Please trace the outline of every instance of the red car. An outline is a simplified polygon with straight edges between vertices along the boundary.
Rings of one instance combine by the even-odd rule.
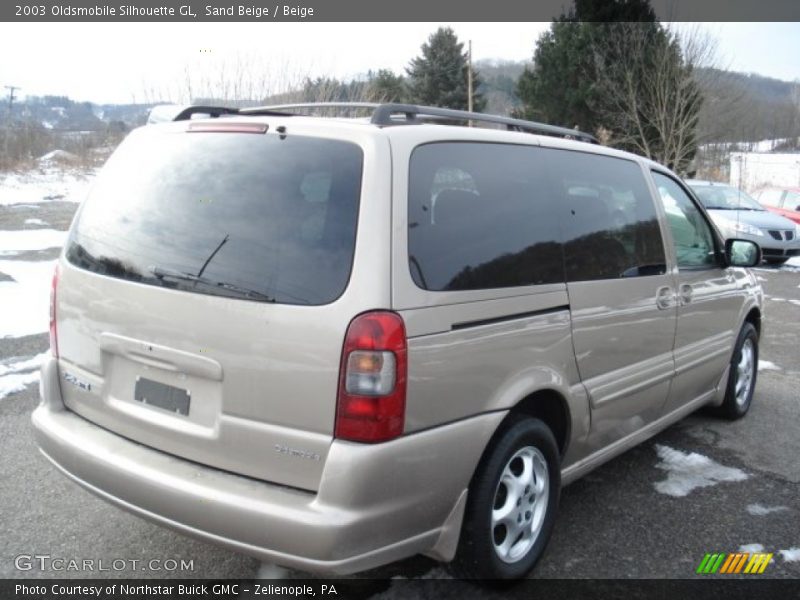
[[[765,187],[753,194],[758,202],[771,211],[790,219],[796,223],[800,224],[800,187]]]

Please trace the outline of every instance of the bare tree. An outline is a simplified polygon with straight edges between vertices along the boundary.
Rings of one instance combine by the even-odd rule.
[[[640,23],[620,22],[610,24],[604,35],[599,36],[595,48],[596,105],[592,107],[598,112],[611,145],[628,148],[680,171],[686,171],[698,145],[697,131],[703,96],[694,73],[714,58],[716,50],[714,41],[697,29],[680,32]]]

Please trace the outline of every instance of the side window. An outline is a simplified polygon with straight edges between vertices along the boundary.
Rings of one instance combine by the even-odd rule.
[[[717,264],[715,250],[714,237],[710,227],[697,207],[685,191],[671,178],[655,171],[652,174],[664,206],[676,253],[677,262],[679,267],[709,267]]]
[[[780,207],[781,205],[781,199],[783,194],[782,190],[774,189],[766,189],[759,192],[757,199],[760,203],[767,206]]]
[[[632,161],[605,156],[565,150],[545,150],[548,154],[548,166],[553,178],[553,195],[558,205],[564,234],[564,247],[567,281],[581,281],[657,275],[666,273],[665,252],[654,203],[639,165]]]
[[[563,259],[556,214],[541,175],[541,150],[534,147],[487,143],[429,143],[416,148],[411,155],[408,206],[408,260],[412,278],[420,288],[434,291],[498,288],[564,282]]]

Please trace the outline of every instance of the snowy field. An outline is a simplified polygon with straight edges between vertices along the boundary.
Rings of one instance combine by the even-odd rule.
[[[66,231],[52,228],[42,214],[52,212],[53,207],[72,203],[61,212],[73,213],[76,206],[84,197],[95,175],[94,171],[62,170],[44,160],[41,168],[24,174],[14,173],[0,176],[0,210],[11,216],[20,213],[31,214],[19,222],[20,228],[13,228],[13,224],[0,224],[0,340],[9,340],[47,333],[50,284],[56,261],[54,257],[66,239]],[[47,353],[43,352],[34,355],[5,357],[0,362],[0,399],[17,392],[38,381],[38,370]],[[57,219],[62,224],[68,223],[71,213]],[[46,347],[46,337],[42,343]]]

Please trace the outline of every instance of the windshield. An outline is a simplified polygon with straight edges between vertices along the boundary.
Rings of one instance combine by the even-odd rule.
[[[761,205],[746,193],[730,186],[718,185],[693,185],[689,184],[705,208],[710,209],[735,210],[750,210],[761,211],[765,210]]]
[[[306,137],[224,132],[136,132],[121,145],[98,178],[75,223],[67,247],[67,259],[76,266],[112,277],[197,293],[289,304],[325,304],[339,297],[347,285],[353,258],[363,153],[357,145],[347,142]]]

